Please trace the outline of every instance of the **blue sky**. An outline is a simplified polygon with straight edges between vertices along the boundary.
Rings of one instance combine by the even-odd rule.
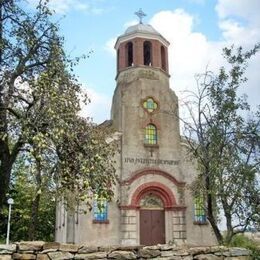
[[[58,20],[61,16],[61,32],[65,38],[65,45],[67,52],[74,56],[84,54],[93,51],[89,58],[81,62],[75,71],[84,87],[92,100],[91,104],[84,108],[82,114],[93,117],[94,121],[99,123],[110,117],[110,106],[115,85],[116,65],[115,53],[113,47],[116,37],[123,33],[129,25],[137,23],[137,18],[134,14],[140,7],[147,14],[143,23],[149,23],[166,38],[170,41],[169,59],[171,78],[171,88],[175,90],[180,99],[180,106],[183,98],[183,91],[194,89],[195,85],[194,74],[205,71],[206,66],[215,71],[223,62],[221,55],[221,49],[232,44],[241,45],[246,48],[251,48],[256,42],[260,42],[260,0],[144,0],[133,0],[129,1],[117,0],[50,0],[50,5],[56,12]],[[260,53],[250,62],[247,74],[249,81],[242,91],[248,94],[251,105],[260,104]],[[31,3],[35,3],[35,0],[27,0]]]

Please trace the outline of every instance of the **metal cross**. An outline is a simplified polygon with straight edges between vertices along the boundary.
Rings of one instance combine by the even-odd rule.
[[[142,20],[144,16],[145,18],[146,14],[142,11],[141,7],[136,13],[135,11],[135,15],[137,15],[140,20],[139,23],[142,24]]]

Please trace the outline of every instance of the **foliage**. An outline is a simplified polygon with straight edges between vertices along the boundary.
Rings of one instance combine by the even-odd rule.
[[[51,189],[56,191],[55,196],[66,196],[66,194],[75,194],[74,199],[69,200],[75,205],[75,200],[90,200],[94,194],[110,199],[113,194],[112,185],[115,181],[115,170],[113,166],[113,159],[115,148],[115,142],[107,143],[106,139],[112,133],[112,129],[97,126],[87,119],[83,119],[78,116],[81,104],[88,104],[88,97],[82,92],[81,87],[73,73],[73,69],[80,59],[78,58],[70,59],[63,50],[63,37],[59,36],[58,24],[52,22],[52,14],[48,8],[48,1],[39,1],[34,13],[24,9],[25,1],[0,0],[0,131],[0,213],[5,203],[7,195],[19,196],[26,199],[25,207],[20,209],[23,221],[30,216],[31,222],[29,229],[30,239],[47,238],[46,234],[39,235],[40,231],[35,229],[44,218],[41,217],[45,207],[44,201],[50,199],[50,188],[49,184],[53,185]],[[30,167],[29,176],[23,169],[17,170],[21,163],[18,158],[25,161],[23,167]],[[22,191],[22,182],[26,188]],[[22,237],[18,231],[17,238]],[[20,203],[16,209],[19,212]],[[11,191],[11,178],[13,187]],[[89,207],[91,202],[87,201]],[[21,202],[18,197],[17,202]]]
[[[249,238],[242,234],[238,234],[233,237],[231,241],[230,246],[237,247],[241,247],[249,249],[251,252],[251,256],[253,260],[259,260],[260,258],[260,249],[259,244],[255,241]]]
[[[253,113],[248,118],[247,115],[250,111],[250,107],[246,100],[245,96],[238,96],[239,86],[247,81],[244,75],[247,66],[247,62],[259,49],[260,45],[258,43],[251,51],[243,52],[241,47],[235,51],[233,46],[223,50],[224,56],[228,63],[227,68],[221,67],[218,75],[208,71],[202,75],[198,75],[197,79],[198,93],[194,93],[194,102],[187,104],[191,117],[191,122],[185,122],[185,127],[186,139],[189,145],[191,154],[195,157],[198,164],[200,174],[193,185],[194,192],[203,192],[206,205],[207,216],[210,223],[219,242],[222,244],[224,239],[219,228],[219,222],[220,212],[223,212],[225,218],[227,231],[226,242],[229,243],[235,234],[243,232],[250,226],[259,225],[260,221],[259,217],[260,205],[259,167],[260,163],[260,111]]]
[[[35,181],[36,175],[35,165],[28,162],[29,158],[25,158],[25,156],[19,156],[14,167],[13,172],[14,179],[12,181],[10,195],[14,200],[14,205],[12,206],[11,223],[10,238],[12,241],[31,240],[31,236],[30,231],[33,220],[32,215],[32,204],[37,193],[41,193],[39,205],[38,218],[39,220],[34,232],[34,239],[37,240],[54,241],[55,213],[55,208],[56,204],[55,199],[55,190],[51,178],[47,178],[43,181],[45,182],[40,191],[37,186],[37,182]],[[8,210],[7,206],[4,210],[4,221],[0,227],[0,228],[5,235]]]

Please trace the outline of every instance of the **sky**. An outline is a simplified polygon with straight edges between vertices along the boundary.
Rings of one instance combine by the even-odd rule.
[[[224,63],[221,53],[222,48],[233,44],[248,49],[252,48],[256,42],[260,42],[260,0],[133,0],[129,1],[123,0],[50,0],[49,6],[55,10],[56,17],[60,22],[61,33],[65,38],[65,49],[70,56],[79,56],[91,52],[90,56],[75,68],[75,72],[84,89],[89,95],[91,102],[87,107],[83,108],[81,114],[93,118],[93,122],[100,123],[110,118],[110,110],[113,93],[116,86],[115,78],[116,74],[116,58],[114,46],[117,37],[125,32],[128,26],[138,23],[138,18],[133,14],[141,8],[147,15],[142,22],[150,24],[170,42],[169,53],[170,86],[179,97],[181,110],[185,90],[195,90],[196,84],[194,75],[205,72],[206,68],[216,72]],[[248,81],[242,88],[241,93],[246,93],[250,104],[254,107],[260,103],[260,52],[249,62],[247,73]],[[34,4],[36,0],[27,0],[29,4]]]

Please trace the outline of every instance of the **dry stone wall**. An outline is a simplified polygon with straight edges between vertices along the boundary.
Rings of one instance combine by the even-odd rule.
[[[39,241],[32,242],[24,242],[8,245],[0,245],[0,260],[21,259],[51,260],[82,259],[159,259],[164,260],[168,259],[177,260],[190,260],[194,259],[199,260],[245,260],[250,259],[250,251],[242,248],[229,248],[221,246],[207,247],[180,247],[168,245],[146,246],[118,246],[100,247],[81,245],[56,243],[56,242],[47,243]]]

